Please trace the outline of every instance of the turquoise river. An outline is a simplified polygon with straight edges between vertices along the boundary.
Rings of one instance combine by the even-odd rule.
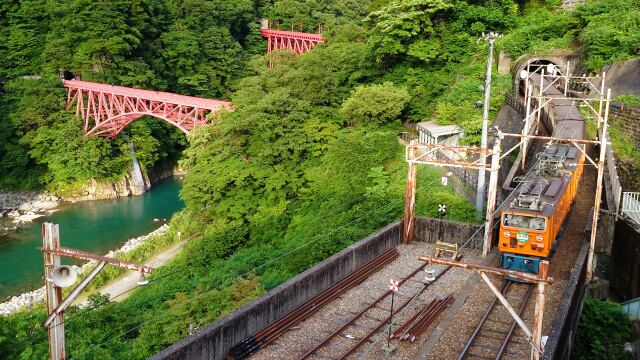
[[[0,236],[0,302],[11,296],[27,291],[33,290],[43,285],[43,255],[37,248],[42,246],[41,225],[45,221],[59,224],[61,245],[99,254],[105,254],[110,250],[120,248],[128,239],[149,233],[160,226],[163,222],[154,220],[169,219],[174,213],[182,208],[183,204],[179,197],[181,182],[178,178],[169,178],[155,185],[152,190],[143,195],[109,200],[86,201],[62,205],[60,209],[51,215],[39,218],[15,231]]]

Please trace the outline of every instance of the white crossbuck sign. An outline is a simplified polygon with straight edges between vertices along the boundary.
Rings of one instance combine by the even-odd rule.
[[[389,289],[394,292],[397,292],[398,290],[399,283],[398,280],[390,279],[390,284]]]

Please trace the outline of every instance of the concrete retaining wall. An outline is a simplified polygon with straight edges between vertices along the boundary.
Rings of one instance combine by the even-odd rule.
[[[639,229],[634,228],[626,219],[622,218],[615,224],[615,233],[611,256],[611,261],[609,273],[611,289],[624,300],[632,299],[640,296],[640,234]]]
[[[414,233],[414,239],[417,241],[429,242],[442,241],[461,245],[473,236],[473,238],[467,246],[470,247],[482,243],[484,234],[483,231],[478,231],[480,225],[473,224],[448,220],[442,220],[442,222],[438,219],[421,217],[417,217]]]
[[[216,321],[195,334],[184,339],[155,355],[150,359],[224,359],[232,347],[247,337],[255,334],[273,322],[309,299],[345,277],[362,265],[389,249],[393,248],[402,242],[402,221],[397,221],[302,273],[238,310]]]
[[[248,337],[255,334],[290,311],[351,273],[356,269],[387,250],[395,247],[402,242],[402,221],[397,221],[293,278],[233,313],[219,319],[197,333],[184,339],[150,358],[155,360],[194,359],[225,359],[231,347]],[[415,237],[416,241],[435,242],[436,237],[448,242],[463,243],[480,227],[478,225],[446,220],[441,222],[437,219],[416,217]],[[481,243],[483,234],[479,232],[474,239]],[[436,233],[429,237],[429,231],[441,232],[441,237]]]
[[[571,355],[571,350],[575,337],[583,303],[586,297],[586,269],[589,246],[588,240],[590,235],[589,230],[585,234],[585,238],[573,268],[559,308],[547,341],[542,359],[545,360],[562,360],[569,359]]]

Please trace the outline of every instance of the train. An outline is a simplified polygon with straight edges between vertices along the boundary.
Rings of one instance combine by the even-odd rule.
[[[580,149],[571,144],[551,141],[545,144],[544,149],[536,154],[534,164],[526,174],[515,179],[519,184],[498,209],[499,218],[498,247],[500,258],[500,266],[505,269],[537,274],[540,261],[549,259],[558,246],[565,221],[578,192],[578,188],[583,172],[585,157],[583,144]],[[544,108],[544,119],[553,130],[552,136],[562,138],[585,139],[585,120],[572,100],[566,99],[561,91],[552,86],[544,89],[544,95],[551,98]],[[534,85],[534,91],[539,93],[541,78],[538,74],[532,74],[530,78]]]

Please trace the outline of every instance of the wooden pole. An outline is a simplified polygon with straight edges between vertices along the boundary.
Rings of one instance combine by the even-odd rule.
[[[46,293],[47,309],[48,314],[54,312],[62,300],[62,289],[54,284],[51,278],[53,272],[61,264],[59,256],[45,250],[44,257],[45,293]],[[63,318],[63,312],[56,314],[48,328],[49,346],[50,360],[63,360],[66,358],[65,349],[65,340]],[[43,248],[49,250],[57,250],[60,246],[59,229],[57,224],[43,223],[42,228]]]
[[[598,161],[598,170],[592,222],[587,267],[587,281],[589,282],[593,279],[594,265],[595,241],[596,243],[597,227],[601,201],[602,185],[604,173],[604,163],[605,159],[608,133],[608,116],[611,97],[611,89],[608,89],[605,110],[604,118],[600,135],[600,153]]]
[[[493,148],[491,171],[488,192],[486,215],[486,219],[483,248],[483,256],[487,256],[491,249],[494,219],[494,214],[497,192],[498,171],[499,167],[500,151],[500,138],[496,137]]]
[[[61,313],[65,311],[68,306],[73,302],[86,287],[89,283],[102,269],[106,264],[106,262],[101,262],[96,265],[88,275],[82,280],[78,286],[74,288],[70,294],[53,310],[49,311],[49,315],[44,322],[44,326],[49,326],[51,322],[55,319],[56,315]]]
[[[408,167],[407,185],[403,226],[403,244],[409,244],[413,239],[413,234],[415,219],[415,202],[416,192],[417,170],[417,164],[409,160]],[[413,145],[413,140],[408,147],[410,147],[407,151],[413,151],[413,158],[415,159],[417,155],[417,148]]]
[[[507,310],[525,334],[528,340],[532,346],[532,351],[538,354],[541,352],[540,348],[537,343],[533,339],[532,332],[528,328],[524,322],[513,308],[508,302],[504,296],[495,286],[484,272],[480,271],[481,278],[487,283],[488,286],[496,296],[501,303]]]
[[[512,316],[525,334],[532,347],[532,352],[536,353],[536,359],[539,359],[543,351],[541,344],[542,323],[544,310],[544,304],[545,286],[553,282],[553,278],[548,276],[548,261],[541,261],[538,275],[530,274],[517,271],[477,264],[454,261],[437,258],[419,256],[418,259],[431,264],[437,264],[477,271],[478,271],[483,279]],[[543,284],[543,286],[538,285],[538,289],[536,301],[534,325],[534,333],[530,331],[508,302],[487,276],[487,272],[503,276],[508,276],[522,281]]]
[[[495,274],[503,276],[506,276],[526,282],[531,282],[536,283],[542,281],[549,283],[553,283],[553,277],[548,277],[541,279],[538,275],[527,273],[479,264],[469,263],[430,257],[419,256],[417,260],[432,264],[436,264],[467,269],[482,272]]]
[[[546,283],[542,281],[537,283],[536,301],[535,306],[533,327],[532,342],[541,351],[539,352],[532,349],[531,356],[531,360],[540,360],[540,354],[544,351],[542,341],[542,333],[544,314],[545,299]],[[549,265],[548,261],[544,260],[540,262],[538,274],[539,279],[546,279]]]

